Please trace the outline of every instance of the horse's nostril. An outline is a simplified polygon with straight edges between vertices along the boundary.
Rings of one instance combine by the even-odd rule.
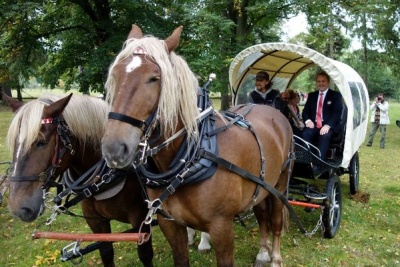
[[[37,215],[32,209],[25,207],[26,208],[21,208],[19,213],[17,215],[22,221],[26,222],[30,222],[34,221],[37,217]]]
[[[122,147],[122,151],[121,149],[122,155],[125,155],[129,153],[129,149],[127,145],[125,143],[121,145]]]

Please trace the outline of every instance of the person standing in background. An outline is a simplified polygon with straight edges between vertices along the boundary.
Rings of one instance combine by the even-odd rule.
[[[373,140],[376,133],[379,127],[381,133],[380,144],[380,148],[385,148],[386,138],[386,126],[390,123],[388,111],[389,111],[389,106],[388,102],[384,100],[384,95],[380,92],[376,97],[374,102],[369,106],[372,111],[371,120],[371,128],[369,134],[369,138],[367,146],[372,146]]]

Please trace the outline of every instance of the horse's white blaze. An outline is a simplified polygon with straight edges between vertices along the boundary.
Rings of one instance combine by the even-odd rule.
[[[137,68],[141,66],[142,62],[141,58],[137,56],[134,56],[132,60],[129,64],[127,64],[126,68],[126,72],[130,73],[131,72],[135,70]]]
[[[19,168],[18,164],[21,152],[21,145],[18,145],[17,147],[16,158],[14,162],[15,165],[13,167],[13,175],[15,175],[15,171]]]

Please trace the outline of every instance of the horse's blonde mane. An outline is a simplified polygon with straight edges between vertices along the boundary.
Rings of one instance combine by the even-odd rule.
[[[115,91],[115,83],[113,73],[114,67],[123,60],[131,56],[139,48],[143,49],[144,53],[155,61],[161,70],[161,91],[158,108],[157,116],[165,138],[169,137],[176,131],[176,127],[179,121],[182,122],[189,136],[197,136],[197,127],[196,118],[199,112],[197,105],[197,96],[198,82],[195,76],[184,59],[173,52],[168,53],[164,41],[158,39],[152,36],[146,36],[140,39],[127,39],[122,50],[117,56],[115,60],[110,67],[108,77],[106,83],[106,87],[108,94],[106,99],[112,103]]]
[[[103,100],[88,96],[73,95],[62,114],[66,122],[70,129],[71,133],[80,143],[80,145],[86,145],[87,143],[96,147],[100,147],[102,138],[107,120],[107,114],[109,109],[107,103]],[[20,156],[25,155],[33,144],[37,141],[39,132],[41,127],[41,122],[43,114],[43,109],[45,105],[40,99],[47,99],[54,102],[66,96],[47,94],[25,104],[15,113],[8,131],[7,138],[7,143],[13,155],[16,143],[20,145]]]

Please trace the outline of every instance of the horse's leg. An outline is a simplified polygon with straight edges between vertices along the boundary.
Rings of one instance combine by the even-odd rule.
[[[143,266],[148,267],[152,267],[154,266],[152,261],[154,256],[154,254],[152,244],[152,238],[150,235],[150,239],[146,242],[142,244],[137,246],[137,250],[140,261],[143,263]],[[142,230],[142,232],[145,232],[150,233],[151,230],[149,225],[143,225]]]
[[[102,260],[103,264],[104,267],[115,267],[114,260],[114,255],[113,244],[111,243],[105,243],[99,250],[100,256]],[[110,221],[102,220],[98,220],[88,219],[87,222],[93,233],[111,233],[111,230]],[[85,215],[88,216],[90,215]]]
[[[259,226],[260,234],[260,248],[258,253],[256,259],[254,266],[257,267],[262,267],[271,261],[270,253],[272,249],[271,247],[271,243],[269,235],[271,225],[270,227],[268,220],[269,214],[269,208],[267,198],[254,207],[253,210]]]
[[[270,217],[269,221],[271,222],[273,239],[272,248],[272,258],[271,267],[283,267],[283,263],[280,248],[281,245],[280,242],[281,235],[284,228],[287,229],[289,222],[288,217],[289,215],[283,202],[277,197],[270,195],[268,197],[271,202],[271,208]],[[281,173],[278,181],[275,187],[279,192],[283,193],[287,188],[288,179],[289,173],[293,166],[293,162],[290,162],[291,166],[289,166]]]
[[[220,221],[214,220],[211,224],[209,231],[210,236],[213,243],[216,256],[217,260],[217,267],[230,267],[234,266],[233,252],[234,250],[234,240],[233,221],[233,217],[230,221],[225,219]]]
[[[209,234],[205,232],[201,232],[201,240],[198,246],[198,251],[201,252],[206,252],[210,250],[211,250],[210,240],[211,238]]]
[[[196,232],[195,230],[189,227],[187,227],[188,239],[188,245],[190,246],[194,244],[194,240]]]
[[[189,258],[188,241],[187,228],[184,226],[173,221],[169,221],[160,215],[158,215],[158,221],[160,228],[172,249],[172,253],[175,267],[189,267]]]
[[[99,217],[95,209],[94,204],[92,200],[87,198],[82,201],[81,203],[83,215],[88,218],[86,221],[93,233],[111,233],[111,227],[110,220],[106,220]],[[115,267],[114,260],[114,252],[112,243],[105,243],[99,250],[100,256],[102,260],[104,267]],[[99,219],[93,219],[97,217]]]
[[[283,211],[284,205],[282,201],[275,197],[272,197],[273,201],[272,206],[272,212],[271,216],[272,224],[272,233],[273,237],[272,252],[272,260],[271,267],[282,267],[283,265],[280,249],[280,239],[282,231],[283,223]]]
[[[209,234],[205,232],[201,232],[201,238],[200,242],[198,246],[198,251],[202,253],[205,252],[209,251],[211,249],[210,240],[210,236]],[[187,229],[188,235],[188,244],[189,246],[194,244],[194,239],[196,231],[193,229],[188,227]]]

